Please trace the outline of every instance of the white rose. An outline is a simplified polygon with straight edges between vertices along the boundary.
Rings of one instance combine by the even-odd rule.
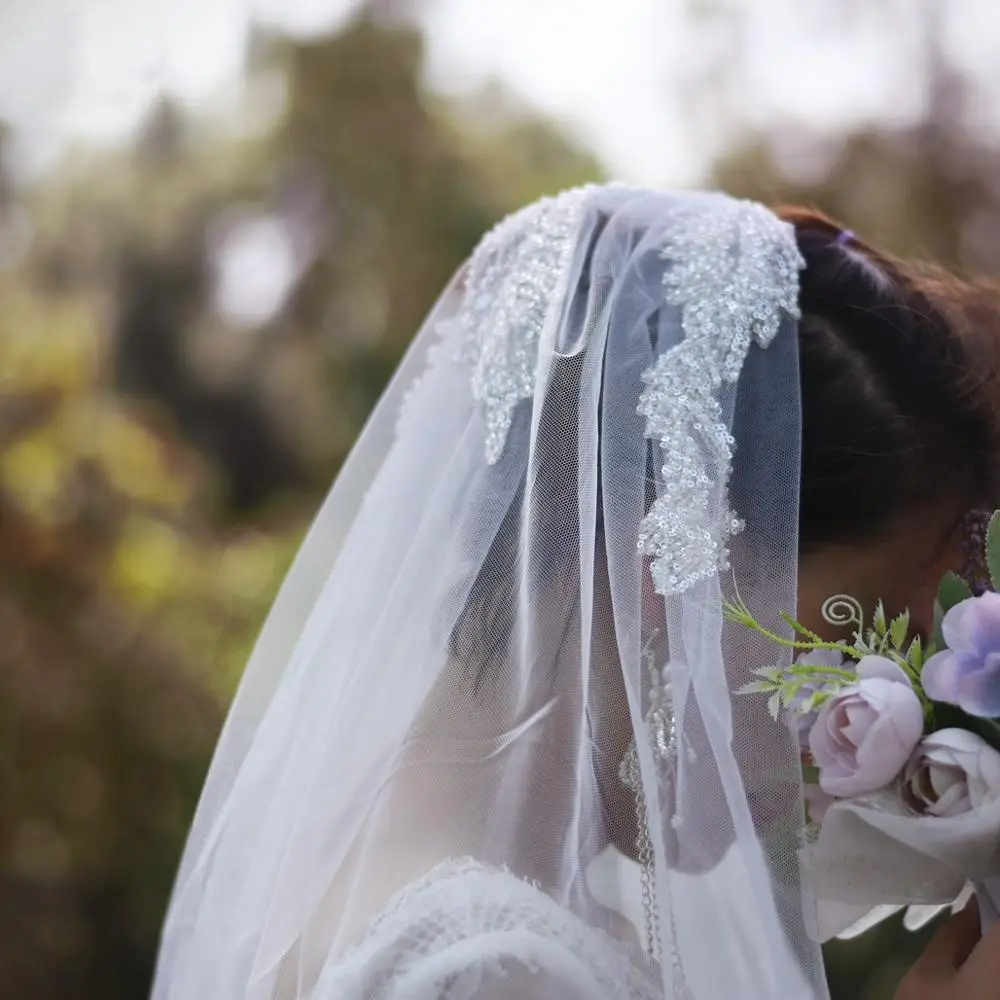
[[[955,817],[1000,798],[1000,754],[976,734],[965,730],[952,728],[933,733],[923,738],[905,769],[903,777],[903,793],[908,803],[922,813],[939,817]]]

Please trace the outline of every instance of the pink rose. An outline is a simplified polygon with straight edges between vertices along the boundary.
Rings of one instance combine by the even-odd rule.
[[[976,734],[963,729],[946,729],[930,734],[922,740],[904,772],[903,794],[909,804],[922,813],[940,817],[953,817],[967,812],[1000,797],[1000,754]]]
[[[857,665],[857,682],[841,689],[824,703],[810,734],[810,751],[819,770],[819,785],[827,794],[840,798],[848,798],[873,792],[891,784],[904,768],[923,734],[924,716],[920,701],[903,669],[886,657],[866,656]]]

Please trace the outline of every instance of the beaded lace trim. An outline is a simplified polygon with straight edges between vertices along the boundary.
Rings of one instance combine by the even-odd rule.
[[[724,494],[731,468],[734,441],[723,417],[719,390],[736,383],[752,341],[766,348],[777,334],[783,313],[797,319],[798,270],[804,266],[790,227],[759,204],[719,197],[708,209],[702,200],[683,200],[667,224],[661,255],[669,264],[664,277],[665,302],[680,308],[684,340],[665,351],[645,374],[639,412],[647,419],[647,436],[658,442],[664,459],[661,493],[640,526],[640,550],[653,558],[651,569],[657,591],[664,596],[681,593],[728,565],[728,542],[744,525],[726,503],[720,512],[713,504],[713,493]],[[448,327],[459,335],[459,359],[471,369],[472,398],[484,411],[487,463],[496,464],[503,452],[517,404],[533,395],[541,335],[553,308],[563,300],[559,287],[567,278],[590,185],[539,201],[504,219],[485,236],[469,260],[462,306]]]
[[[651,571],[657,591],[664,597],[681,593],[728,565],[728,540],[744,526],[725,500],[721,514],[713,503],[713,493],[724,494],[731,469],[734,441],[724,419],[719,394],[724,385],[736,383],[752,341],[768,347],[778,332],[783,312],[797,319],[798,270],[804,265],[789,227],[761,205],[720,198],[717,208],[706,211],[703,206],[683,207],[667,228],[668,237],[660,255],[670,263],[664,278],[667,302],[680,307],[684,340],[664,352],[644,375],[645,389],[640,398],[639,413],[647,418],[647,436],[659,442],[663,459],[661,493],[641,525],[639,542],[642,553],[653,557]]]
[[[558,293],[570,266],[587,195],[594,189],[589,186],[570,190],[555,197],[542,199],[503,220],[484,237],[468,262],[464,304],[457,317],[462,345],[461,357],[472,369],[472,396],[483,407],[486,425],[486,460],[494,465],[503,452],[516,404],[533,396],[541,334],[550,311],[563,298]]]

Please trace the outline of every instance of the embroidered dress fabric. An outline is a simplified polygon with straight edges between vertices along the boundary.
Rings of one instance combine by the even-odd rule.
[[[798,873],[804,826],[796,740],[759,700],[734,694],[761,664],[785,662],[781,648],[725,622],[722,603],[738,596],[755,609],[795,606],[800,424],[796,313],[799,260],[791,230],[760,206],[713,194],[663,193],[611,186],[577,189],[525,208],[489,233],[433,309],[321,509],[264,627],[223,732],[184,855],[163,935],[153,1000],[465,1000],[623,998],[801,1000],[827,997],[819,950],[806,933],[812,905]]]

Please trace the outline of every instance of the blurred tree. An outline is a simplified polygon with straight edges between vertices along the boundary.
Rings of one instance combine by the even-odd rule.
[[[154,169],[176,166],[183,157],[190,137],[190,128],[183,112],[174,101],[165,96],[160,96],[148,111],[143,124],[134,141],[134,153],[137,164]]]
[[[145,997],[163,906],[222,712],[269,599],[299,537],[300,525],[277,526],[273,538],[254,533],[217,535],[201,515],[211,470],[163,428],[107,391],[99,313],[86,295],[40,296],[19,274],[0,279],[0,567],[0,817],[0,997]]]
[[[739,125],[736,94],[742,64],[738,46],[713,66],[709,91],[725,110],[719,114],[742,139],[723,152],[712,169],[712,183],[732,193],[769,202],[815,203],[853,227],[866,238],[900,254],[928,258],[962,272],[1000,274],[1000,137],[981,126],[981,110],[986,99],[980,82],[964,69],[948,46],[944,20],[949,12],[944,5],[924,2],[902,9],[890,0],[883,0],[886,16],[907,17],[913,33],[924,40],[917,54],[921,62],[919,77],[925,89],[922,112],[914,121],[875,121],[841,134],[811,122],[775,116],[762,131]],[[850,19],[860,8],[848,6],[838,16]],[[749,33],[731,28],[732,37],[743,40]],[[738,16],[731,7],[724,12],[729,19]],[[874,7],[868,4],[863,10],[870,16]]]
[[[313,491],[327,485],[421,321],[455,268],[498,217],[545,191],[596,178],[598,163],[549,124],[509,101],[495,84],[482,99],[459,104],[432,98],[423,90],[423,39],[398,6],[368,3],[334,36],[301,43],[256,31],[248,58],[252,80],[284,79],[285,101],[272,129],[257,137],[201,135],[168,100],[152,108],[124,181],[120,164],[90,172],[73,202],[94,211],[95,185],[119,217],[112,255],[116,293],[115,370],[118,389],[158,400],[184,434],[217,467],[223,502],[231,513],[244,514],[311,481]],[[274,284],[270,309],[258,300]]]
[[[300,336],[313,341],[327,356],[331,390],[348,422],[332,459],[339,461],[438,294],[481,235],[501,216],[541,193],[601,176],[597,162],[547,123],[497,97],[496,85],[481,101],[455,106],[430,98],[422,88],[423,40],[417,29],[397,19],[387,21],[376,5],[364,5],[344,31],[329,38],[279,48],[274,55],[289,80],[287,110],[276,137],[281,149],[316,166],[327,197],[328,238],[289,302],[288,319]]]
[[[78,301],[54,308],[16,280],[4,280],[0,289],[5,307],[0,316],[0,582],[0,785],[0,965],[4,970],[0,996],[139,995],[146,986],[156,928],[179,837],[188,818],[219,715],[218,704],[107,582],[124,523],[136,519],[153,524],[178,515],[189,498],[192,477],[153,436],[94,388],[100,358],[92,314]]]
[[[207,268],[198,248],[174,255],[146,253],[140,245],[123,250],[120,260],[116,349],[113,372],[117,390],[137,397],[156,400],[172,414],[180,433],[216,467],[224,484],[226,507],[237,514],[258,508],[271,494],[304,486],[304,473],[290,444],[280,438],[253,385],[243,380],[216,386],[199,377],[186,350],[189,333],[204,306]]]
[[[494,91],[470,103],[443,102],[423,92],[421,37],[397,4],[367,5],[339,35],[306,43],[255,37],[248,92],[267,95],[280,80],[286,100],[226,122],[197,120],[168,99],[154,104],[132,149],[78,150],[32,187],[14,191],[0,170],[0,237],[7,204],[30,226],[17,255],[0,255],[0,586],[0,936],[0,998],[87,996],[131,1000],[146,996],[163,907],[221,714],[310,513],[416,328],[451,272],[498,216],[540,193],[599,176],[597,163],[554,129]]]
[[[10,126],[0,118],[0,214],[4,213],[11,205],[14,197],[14,189],[9,164]]]

